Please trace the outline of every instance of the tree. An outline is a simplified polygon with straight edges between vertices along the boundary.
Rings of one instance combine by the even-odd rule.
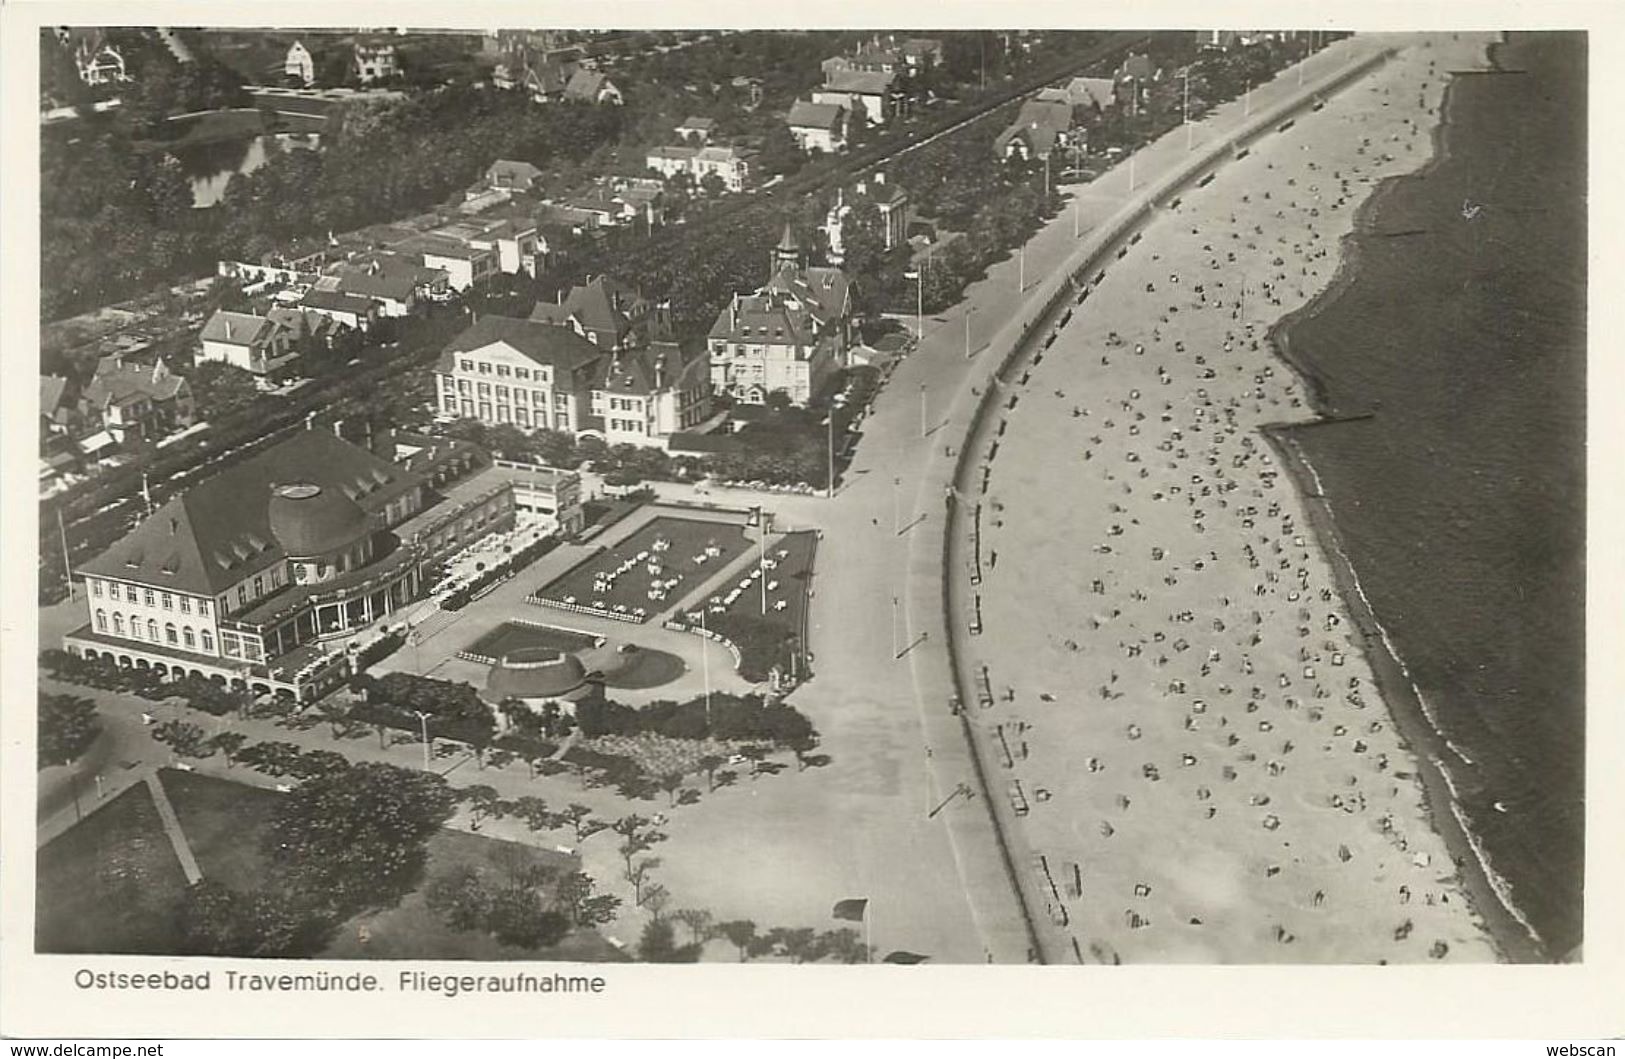
[[[511,803],[508,808],[512,815],[524,821],[528,829],[533,832],[550,830],[560,825],[561,821],[560,817],[549,810],[544,799],[536,796],[522,796]]]
[[[459,864],[432,880],[424,890],[425,906],[455,930],[466,931],[483,929],[491,911],[493,898],[476,868],[467,864]]]
[[[564,915],[543,907],[538,894],[530,887],[515,887],[499,890],[494,893],[488,920],[489,928],[494,937],[502,943],[528,949],[548,947],[556,944],[568,934],[571,924]]]
[[[353,728],[352,716],[355,710],[355,703],[334,694],[321,700],[314,706],[314,711],[319,718],[329,724],[334,738],[339,739],[344,738]]]
[[[677,805],[678,795],[683,783],[684,777],[682,772],[674,771],[662,775],[659,780],[659,787],[668,794],[671,808]]]
[[[726,759],[719,755],[713,754],[708,754],[699,758],[698,767],[706,773],[708,782],[709,790],[713,792],[717,789],[716,778],[717,770],[726,763]]]
[[[204,729],[199,724],[178,720],[171,720],[159,725],[153,729],[153,738],[160,743],[168,746],[177,757],[204,757],[211,751],[206,742]]]
[[[40,768],[69,763],[89,748],[101,731],[97,718],[95,703],[88,698],[67,695],[41,694],[39,698],[38,725],[38,763]]]
[[[726,183],[721,176],[714,172],[709,172],[700,180],[700,189],[710,198],[717,198],[727,192]]]
[[[220,750],[225,758],[228,769],[234,765],[236,756],[248,738],[240,732],[226,731],[217,734],[208,741],[209,745]]]
[[[584,872],[572,872],[564,877],[556,888],[554,900],[556,909],[570,916],[578,926],[588,927],[612,922],[621,903],[620,897],[595,893],[596,882]]]
[[[460,799],[467,802],[470,808],[473,828],[477,830],[480,822],[485,819],[498,819],[505,814],[507,806],[493,787],[481,784],[463,788],[459,793]]]
[[[767,940],[772,943],[774,951],[789,957],[793,964],[803,963],[817,958],[815,932],[809,928],[774,928],[767,933]]]
[[[690,932],[691,941],[697,945],[703,945],[712,935],[711,929],[713,917],[711,912],[703,909],[685,908],[673,913],[672,919],[684,925]]]
[[[579,844],[600,831],[607,829],[611,826],[596,818],[591,817],[591,808],[580,803],[571,803],[560,816],[561,821],[570,825],[573,829],[576,840]]]
[[[240,892],[209,878],[189,886],[174,909],[179,935],[179,955],[253,957],[290,957],[314,955],[332,922],[299,905],[286,894],[271,890]]]
[[[644,962],[657,963],[688,963],[697,962],[700,955],[700,946],[691,944],[679,947],[676,943],[675,932],[670,922],[663,919],[653,919],[646,925],[640,938],[638,949],[639,958]]]
[[[199,408],[207,409],[211,419],[221,419],[248,408],[261,397],[252,374],[237,366],[217,361],[209,361],[196,366],[192,372],[189,381]]]
[[[744,962],[748,959],[753,945],[757,938],[757,926],[752,920],[735,920],[721,923],[716,926],[715,932],[735,946],[738,952],[740,962]]]
[[[440,775],[379,763],[367,762],[306,780],[279,803],[265,837],[265,854],[298,896],[341,912],[391,905],[414,887],[425,860],[427,840],[451,817],[457,797]]]

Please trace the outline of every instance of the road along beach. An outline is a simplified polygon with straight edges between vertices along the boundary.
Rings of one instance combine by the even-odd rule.
[[[1330,281],[1359,202],[1378,181],[1423,165],[1448,71],[1482,64],[1487,39],[1395,38],[1392,58],[1167,202],[1035,361],[1001,389],[996,436],[977,456],[990,467],[975,520],[980,634],[960,641],[991,705],[967,704],[1001,767],[994,794],[1019,804],[1018,840],[1051,896],[1049,927],[1085,962],[1390,962],[1493,959],[1497,952],[1462,883],[1456,860],[1429,820],[1416,757],[1396,729],[1307,512],[1259,429],[1312,417],[1302,384],[1268,346],[1269,324],[1305,303]]]

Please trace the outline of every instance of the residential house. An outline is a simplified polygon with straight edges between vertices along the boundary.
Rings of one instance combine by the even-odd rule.
[[[769,281],[752,295],[736,295],[715,321],[707,340],[712,389],[745,403],[763,404],[772,392],[783,392],[794,404],[805,405],[845,360],[851,309],[848,278],[838,269],[807,267],[793,229],[789,225],[774,252]]]
[[[815,104],[839,105],[855,118],[860,118],[870,125],[883,125],[893,112],[896,74],[892,71],[848,69],[827,74],[825,85],[812,91],[812,99]]]
[[[594,70],[578,69],[569,80],[564,89],[563,94],[564,99],[596,104],[622,105],[624,101],[621,91],[605,74]]]
[[[763,98],[763,84],[762,79],[740,75],[730,79],[729,86],[746,94],[748,99],[747,109],[753,109],[759,105]]]
[[[707,359],[703,344],[685,351],[676,342],[664,341],[606,356],[597,361],[590,385],[590,411],[593,425],[601,424],[601,435],[606,443],[665,447],[673,434],[699,426],[709,416],[710,394]]]
[[[698,152],[698,148],[685,146],[662,146],[649,149],[646,156],[647,168],[666,178],[682,173],[692,173],[692,160]]]
[[[312,289],[307,291],[297,304],[300,309],[350,329],[366,331],[371,329],[379,314],[378,306],[372,300],[362,296],[335,291]]]
[[[529,320],[570,329],[604,351],[614,351],[643,346],[652,341],[670,339],[671,326],[669,305],[654,302],[635,289],[610,276],[589,277],[587,284],[572,287],[567,295],[561,290],[558,303],[537,302],[532,311]]]
[[[396,50],[393,44],[384,42],[376,43],[365,43],[357,42],[354,51],[354,63],[357,79],[363,84],[392,79],[398,76],[400,72]]]
[[[283,73],[285,77],[297,79],[306,86],[312,86],[316,80],[315,58],[302,41],[295,40],[290,46],[286,54],[283,65]]]
[[[743,191],[751,179],[751,164],[757,152],[732,147],[708,146],[700,149],[691,160],[691,169],[696,186],[702,186],[706,177],[714,174],[721,179],[726,190],[737,193]]]
[[[444,271],[451,290],[460,293],[491,278],[499,271],[496,253],[450,236],[432,232],[419,236],[401,247],[420,256],[425,267]]]
[[[944,49],[942,40],[935,38],[910,38],[901,42],[900,46],[905,62],[912,71],[917,73],[942,64],[944,60]]]
[[[1112,78],[1088,77],[1073,77],[1063,86],[1054,86],[1041,90],[1036,97],[1042,101],[1060,100],[1075,108],[1085,108],[1104,112],[1116,104],[1117,81]]]
[[[279,305],[271,307],[265,317],[287,330],[293,348],[306,349],[316,346],[330,348],[334,340],[343,329],[343,325],[328,315],[296,305]],[[369,301],[367,305],[375,307],[375,303]],[[306,297],[317,292],[309,291]]]
[[[402,254],[387,252],[372,252],[332,265],[327,274],[317,280],[316,287],[365,297],[377,303],[381,317],[403,317],[415,311],[424,301],[439,301],[449,296],[449,277],[445,270],[427,267]]]
[[[196,359],[200,362],[216,361],[233,365],[262,378],[275,376],[283,372],[297,359],[298,353],[287,330],[270,319],[252,314],[219,310],[206,322],[200,336],[201,347]]]
[[[74,388],[69,378],[47,374],[40,377],[40,414],[42,427],[47,434],[69,435],[80,432],[82,420],[79,404],[73,395]]]
[[[827,213],[823,229],[828,246],[828,261],[837,267],[843,263],[843,222],[856,206],[873,203],[879,213],[883,249],[890,250],[907,241],[909,196],[903,188],[887,182],[883,171],[877,171],[870,179],[857,181],[849,196],[845,189],[838,189],[835,202]]]
[[[485,177],[486,186],[493,189],[502,189],[521,192],[531,192],[541,180],[543,172],[537,167],[525,161],[498,160],[487,169]]]
[[[716,121],[710,118],[690,116],[673,129],[679,140],[685,142],[691,142],[696,146],[702,146],[708,143],[716,128]]]
[[[1046,159],[1058,148],[1069,146],[1074,138],[1072,105],[1062,100],[1048,99],[1029,99],[1023,103],[1014,122],[994,139],[994,150],[996,157],[1002,160],[1015,159]]]
[[[591,381],[603,351],[575,331],[543,322],[484,314],[447,345],[436,367],[440,408],[443,414],[478,419],[489,424],[510,424],[524,430],[553,429],[576,433],[589,427]]]
[[[792,106],[787,117],[787,122],[791,135],[802,150],[835,153],[844,151],[847,145],[849,113],[845,106],[797,100]]]
[[[1151,86],[1161,79],[1161,72],[1146,53],[1130,53],[1118,68],[1115,77],[1118,87],[1115,97],[1135,112]]]
[[[156,441],[177,429],[191,425],[194,419],[193,395],[186,379],[171,372],[161,358],[150,365],[128,362],[118,355],[100,359],[93,379],[84,389],[82,405],[120,445],[129,446]]]
[[[58,29],[57,36],[62,45],[72,50],[76,68],[80,78],[85,84],[94,86],[130,80],[124,58],[101,29],[92,27],[66,27]]]

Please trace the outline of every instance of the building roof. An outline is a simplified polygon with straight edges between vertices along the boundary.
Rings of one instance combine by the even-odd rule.
[[[421,286],[431,285],[446,278],[444,270],[426,267],[399,254],[380,252],[334,266],[330,274],[337,279],[336,290],[357,294],[365,297],[405,301]]]
[[[595,369],[591,385],[593,389],[616,395],[649,396],[668,389],[679,388],[691,380],[695,365],[708,365],[703,349],[685,353],[676,342],[655,342],[646,347],[601,359]]]
[[[1074,106],[1085,105],[1093,105],[1103,110],[1115,103],[1115,82],[1112,78],[1084,77],[1079,76],[1070,80],[1065,87],[1070,101]]]
[[[299,304],[314,309],[353,313],[360,316],[369,315],[372,310],[373,303],[367,298],[334,290],[312,289],[303,296]]]
[[[839,319],[846,311],[850,281],[844,272],[837,268],[813,266],[800,269],[780,269],[771,276],[764,290],[781,294],[793,298],[807,307],[821,329]]]
[[[652,305],[638,290],[610,276],[596,276],[584,285],[574,286],[558,305],[539,301],[533,308],[529,320],[562,327],[574,319],[584,330],[609,337],[612,344],[619,341],[647,316]]]
[[[685,162],[695,156],[698,152],[698,148],[682,146],[659,146],[648,149],[646,157],[650,159],[680,160]]]
[[[296,307],[276,306],[268,310],[267,318],[290,330],[297,341],[307,336],[321,338],[338,329],[340,325],[335,321],[321,314]]]
[[[277,325],[269,319],[252,314],[223,310],[217,310],[206,323],[201,332],[201,340],[250,347],[268,341]]]
[[[787,124],[792,127],[803,128],[814,128],[831,131],[844,120],[845,108],[836,104],[814,103],[797,99],[793,104],[787,118]]]
[[[596,102],[602,91],[616,88],[604,73],[583,68],[577,70],[570,78],[563,91],[566,98],[585,100],[589,102]]]
[[[555,368],[555,388],[568,389],[574,374],[587,367],[602,354],[596,346],[570,329],[536,321],[489,314],[481,317],[448,343],[437,366],[443,373],[452,370],[455,354],[480,350],[499,344],[505,345],[535,362]]]
[[[1024,140],[1033,156],[1042,158],[1050,154],[1058,138],[1072,127],[1072,109],[1070,104],[1062,100],[1036,99],[1024,101],[1014,122],[995,139],[995,151],[1003,155],[1009,144],[1019,137]]]
[[[156,401],[171,400],[187,387],[186,380],[170,371],[161,359],[151,366],[127,363],[117,356],[103,358],[99,361],[95,376],[84,390],[84,398],[92,407],[103,408],[110,404],[122,404],[128,401],[143,398]],[[47,410],[52,406],[41,406]]]
[[[42,415],[50,416],[65,403],[64,399],[69,381],[66,377],[51,375],[42,375],[40,379],[40,407]]]
[[[679,125],[675,127],[676,131],[690,130],[710,133],[716,126],[716,120],[709,118],[692,116],[687,118]]]
[[[272,534],[290,557],[303,558],[327,555],[349,546],[370,533],[370,523],[367,515],[357,503],[340,491],[309,482],[293,482],[273,485],[267,507],[267,517]]]
[[[543,175],[540,169],[528,162],[500,159],[489,167],[486,174],[488,181],[492,186],[514,188],[528,188]]]
[[[807,308],[794,306],[783,296],[770,293],[758,293],[737,297],[721,311],[709,334],[711,338],[730,341],[777,345],[812,346],[816,340],[816,319]]]
[[[351,501],[370,516],[391,501],[421,485],[422,478],[324,430],[308,430],[231,466],[172,498],[109,549],[78,567],[84,573],[201,595],[215,595],[252,574],[288,557],[272,525],[270,507],[275,484],[306,483]]]
[[[847,92],[868,95],[883,95],[891,91],[895,80],[895,74],[890,72],[843,69],[832,71],[827,75],[824,90],[838,92]]]

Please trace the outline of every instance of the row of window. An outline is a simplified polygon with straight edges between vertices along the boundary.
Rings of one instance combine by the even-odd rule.
[[[458,369],[465,373],[494,374],[501,379],[511,377],[523,380],[534,379],[541,382],[548,382],[550,377],[547,370],[539,367],[534,369],[518,366],[511,366],[503,364],[491,364],[487,362],[461,358]]]
[[[157,643],[161,642],[196,650],[201,642],[203,652],[214,653],[213,634],[207,629],[194,631],[190,626],[178,627],[172,623],[165,623],[161,628],[155,619],[143,620],[134,614],[128,617],[116,612],[111,615],[111,627],[107,611],[97,608],[94,617],[96,631],[139,640],[144,639]]]
[[[644,409],[642,399],[611,397],[609,401],[610,410],[615,411],[640,412]]]
[[[609,430],[642,434],[645,430],[645,424],[639,420],[613,418],[608,420]]]
[[[174,610],[177,605],[181,614],[192,614],[193,601],[192,597],[146,588],[138,589],[135,585],[123,584],[125,600],[132,603],[142,602],[147,606],[161,605],[164,610]],[[99,598],[104,597],[104,582],[89,578],[88,583],[93,596]],[[105,594],[114,601],[120,598],[120,584],[108,581],[105,586]],[[200,599],[195,602],[199,616],[208,617],[210,613],[209,601]]]

